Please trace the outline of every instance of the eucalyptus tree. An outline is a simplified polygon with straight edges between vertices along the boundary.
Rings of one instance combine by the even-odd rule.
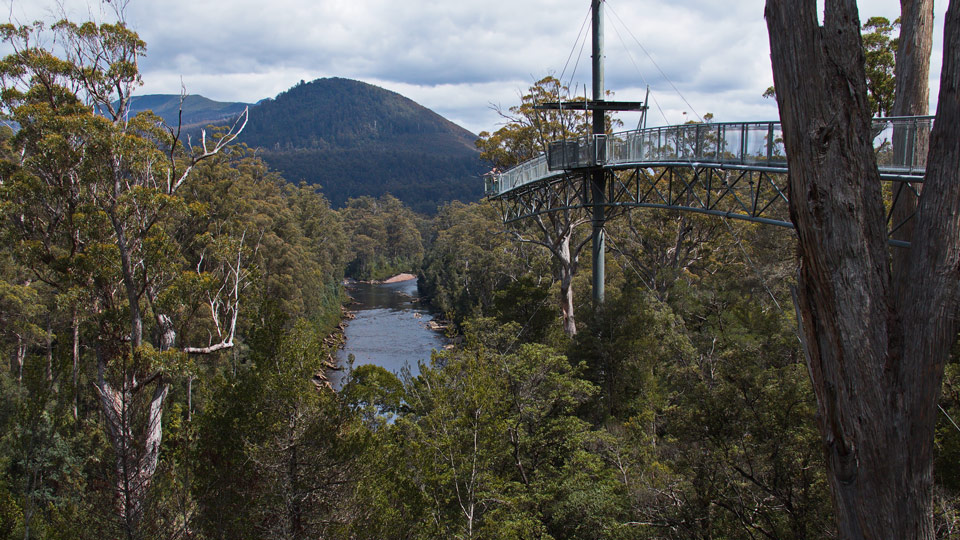
[[[123,14],[117,10],[117,23],[74,23],[63,19],[49,27],[42,23],[0,25],[0,35],[13,52],[0,62],[3,113],[20,127],[10,142],[13,152],[3,160],[0,181],[5,237],[19,263],[73,305],[75,330],[80,316],[90,318],[98,329],[91,348],[96,352],[98,377],[95,385],[109,438],[115,450],[115,501],[124,537],[137,537],[146,497],[159,460],[164,402],[168,392],[165,371],[177,357],[173,352],[207,354],[232,347],[242,291],[245,285],[249,239],[243,237],[206,237],[207,248],[199,261],[185,261],[176,238],[178,218],[198,210],[187,205],[179,194],[197,164],[221,151],[244,128],[246,112],[228,132],[212,138],[203,133],[196,144],[149,113],[130,117],[131,94],[141,83],[137,65],[146,45],[123,21]],[[199,345],[178,343],[178,331],[194,325],[203,326],[210,339]],[[81,336],[74,330],[74,362],[79,362]]]
[[[421,273],[420,288],[430,299],[432,305],[458,324],[472,317],[489,316],[500,310],[497,301],[501,296],[519,293],[506,299],[514,310],[523,309],[530,302],[516,302],[518,297],[529,299],[531,291],[525,285],[547,289],[552,281],[548,254],[529,244],[514,242],[508,233],[497,233],[502,225],[496,207],[490,202],[466,205],[455,202],[441,208],[434,220],[435,232],[425,255]],[[523,321],[532,317],[528,313]],[[554,317],[545,311],[552,321]]]
[[[598,389],[580,377],[583,365],[572,366],[568,359],[545,345],[515,342],[520,325],[487,319],[472,319],[465,327],[466,341],[464,347],[435,354],[429,366],[421,364],[419,376],[405,374],[403,388],[383,374],[348,383],[348,395],[362,389],[368,396],[378,379],[387,383],[377,392],[384,405],[400,396],[400,407],[394,425],[382,425],[376,439],[383,442],[368,448],[379,466],[359,482],[360,504],[368,518],[352,524],[350,537],[431,538],[611,538],[617,511],[612,501],[618,489],[612,470],[592,453],[599,435],[575,413]]]
[[[347,274],[358,279],[383,279],[400,272],[410,272],[420,265],[423,255],[423,245],[419,225],[421,218],[398,199],[387,194],[377,198],[366,196],[349,199],[340,213],[352,250],[353,260],[348,263]]]
[[[905,256],[896,258],[893,272],[887,244],[886,223],[872,138],[857,4],[852,0],[827,0],[821,27],[815,1],[768,0],[766,5],[773,69],[790,170],[791,216],[798,234],[800,263],[797,296],[805,352],[817,402],[820,434],[826,453],[828,477],[841,538],[933,538],[933,459],[937,406],[945,365],[956,337],[960,256],[960,184],[956,175],[960,165],[960,3],[951,1],[947,9],[938,109],[926,159],[926,174]],[[910,27],[929,29],[928,0],[902,2],[901,34],[897,64],[898,100],[900,84],[919,85],[917,96],[925,93],[924,39],[912,40]]]
[[[481,132],[476,144],[481,151],[481,158],[491,163],[495,169],[507,169],[546,151],[548,143],[555,140],[576,138],[590,133],[590,123],[585,111],[576,109],[576,102],[583,103],[583,98],[569,98],[570,90],[551,75],[536,82],[521,99],[521,103],[506,110],[496,107],[497,111],[505,121],[505,125],[493,133]],[[560,283],[560,299],[564,328],[568,335],[573,336],[577,331],[574,308],[573,280],[578,268],[580,254],[591,238],[588,234],[576,234],[580,227],[591,222],[591,217],[581,210],[565,209],[531,217],[532,226],[514,228],[510,230],[518,241],[532,243],[548,249],[554,257],[557,267],[556,276]],[[548,102],[556,102],[563,99],[570,100],[570,108],[562,110],[539,110],[536,105]]]
[[[876,16],[868,19],[862,26],[862,34],[865,58],[865,65],[868,96],[871,110],[876,117],[883,117],[890,116],[893,110],[896,84],[894,75],[895,57],[898,42],[898,38],[892,37],[892,33],[899,28],[899,20],[891,22],[887,18]]]

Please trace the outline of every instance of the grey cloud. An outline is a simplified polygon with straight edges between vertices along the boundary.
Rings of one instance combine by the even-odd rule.
[[[476,131],[495,129],[498,119],[488,108],[490,102],[511,106],[536,78],[561,72],[590,6],[588,0],[491,0],[481,1],[421,0],[274,0],[268,4],[259,0],[131,0],[126,18],[148,43],[148,57],[141,63],[148,92],[178,92],[181,76],[188,89],[221,100],[253,101],[274,95],[301,80],[331,75],[360,79],[396,90]],[[700,113],[710,111],[733,121],[736,114],[767,114],[776,107],[759,95],[772,82],[762,0],[678,0],[671,2],[648,0],[608,0],[606,43],[606,86],[616,92],[617,99],[642,100],[645,83],[649,83],[668,117],[690,108],[672,88],[671,82]],[[898,0],[861,1],[861,14],[891,16],[899,10]],[[40,4],[47,0],[15,0],[15,11],[49,19]],[[64,0],[67,11],[77,19],[100,11],[83,0]],[[574,82],[589,83],[589,45],[585,47]],[[938,65],[940,29],[935,30],[934,63]],[[945,3],[939,3],[936,20],[941,25]],[[653,60],[635,42],[639,40]]]

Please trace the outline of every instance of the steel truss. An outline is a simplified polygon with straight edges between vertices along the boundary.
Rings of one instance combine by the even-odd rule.
[[[750,167],[737,168],[683,162],[656,166],[614,169],[604,168],[606,218],[610,219],[632,208],[657,208],[699,213],[789,228],[794,228],[789,219],[789,204],[786,172],[781,169]],[[550,212],[576,210],[591,214],[594,205],[590,170],[581,169],[523,186],[492,198],[500,203],[503,223],[510,223]],[[893,188],[886,197],[888,231],[892,234],[913,217],[898,223],[892,223],[893,208],[902,198],[905,189],[917,193],[915,176],[891,182]],[[890,244],[904,246],[906,242],[890,240]]]

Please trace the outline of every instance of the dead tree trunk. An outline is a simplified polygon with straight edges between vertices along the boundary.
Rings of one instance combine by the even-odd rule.
[[[73,402],[72,406],[73,410],[73,416],[76,422],[79,418],[78,412],[79,406],[79,396],[80,392],[79,385],[80,357],[80,340],[78,307],[74,306],[71,320],[72,334],[72,358]]]
[[[960,258],[960,177],[960,4],[951,1],[946,20],[945,55],[937,119],[931,139],[926,178],[908,254],[909,277],[898,295],[892,282],[879,175],[872,146],[857,6],[855,0],[827,0],[823,27],[818,25],[815,0],[767,0],[766,11],[774,76],[790,170],[790,213],[798,234],[800,266],[797,300],[807,359],[818,406],[818,418],[840,538],[932,539],[932,459],[936,408],[945,362],[957,332],[956,313]]]
[[[144,398],[140,394],[145,386],[153,382],[154,376],[143,383],[138,383],[135,377],[125,375],[121,388],[115,388],[104,379],[102,364],[101,375],[96,386],[105,418],[106,428],[115,452],[116,486],[116,497],[115,502],[125,536],[129,539],[137,538],[150,485],[159,462],[159,452],[162,439],[162,414],[164,402],[168,392],[168,387],[159,376],[152,396],[146,404],[146,414],[142,413]]]

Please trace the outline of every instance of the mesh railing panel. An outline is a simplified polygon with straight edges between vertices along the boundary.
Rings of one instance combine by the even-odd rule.
[[[486,179],[487,195],[499,195],[527,184],[561,175],[563,170],[599,165],[616,166],[687,162],[707,165],[785,168],[787,163],[780,122],[749,122],[743,123],[689,124],[642,129],[598,137],[596,148],[591,137],[553,143],[550,149],[556,152],[549,163],[545,154]],[[878,165],[882,172],[893,174],[918,175],[924,173],[930,132],[933,121],[933,117],[903,117],[873,120],[873,133]]]

